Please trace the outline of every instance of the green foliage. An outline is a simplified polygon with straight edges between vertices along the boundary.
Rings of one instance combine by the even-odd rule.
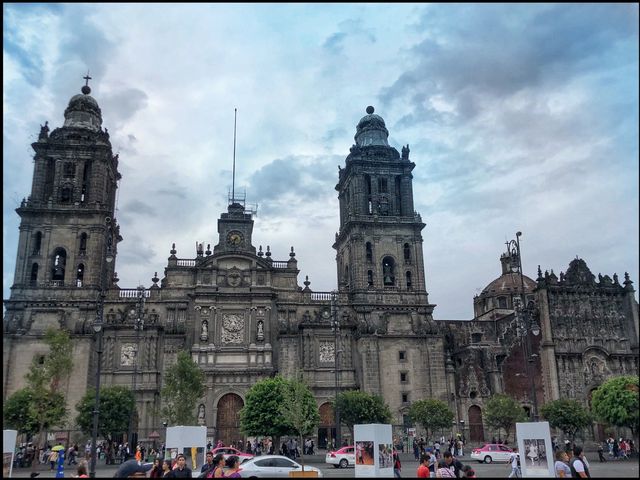
[[[62,423],[66,416],[65,400],[63,395],[59,393],[45,393],[45,397],[38,401],[35,400],[33,391],[29,388],[24,388],[17,391],[7,399],[3,406],[3,421],[6,427],[10,427],[16,430],[20,433],[24,433],[31,437],[39,432],[40,424],[40,420],[38,416],[39,410],[42,409],[48,413],[42,424],[42,428],[46,430]]]
[[[502,429],[505,431],[506,439],[508,440],[510,433],[516,422],[524,422],[527,418],[526,414],[518,401],[506,395],[496,394],[487,401],[484,410],[485,421],[489,427],[497,430]]]
[[[360,391],[354,390],[340,393],[335,400],[335,408],[339,409],[341,423],[347,426],[353,435],[353,426],[357,424],[378,423],[389,423],[391,420],[391,413],[389,407],[380,396],[375,395]]]
[[[196,407],[197,402],[205,394],[205,377],[204,373],[185,351],[178,352],[177,362],[168,369],[164,378],[164,386],[162,390],[162,398],[165,406],[162,410],[162,414],[170,425],[195,425],[197,420]]]
[[[288,419],[288,415],[284,414],[281,406],[284,400],[284,391],[287,381],[279,375],[273,378],[268,378],[254,384],[246,394],[244,407],[240,410],[240,425],[243,432],[250,436],[271,436],[275,438],[285,435],[290,435],[295,433]]]
[[[431,399],[423,399],[413,403],[410,408],[409,415],[414,422],[422,425],[426,431],[426,440],[428,440],[433,432],[439,429],[450,427],[454,416],[454,414],[445,403],[439,400]]]
[[[113,436],[127,431],[129,423],[129,418],[134,414],[135,406],[135,399],[132,391],[125,387],[119,386],[101,388],[100,393],[100,399],[98,429],[99,435],[105,438],[113,437]],[[89,389],[75,407],[79,414],[76,418],[76,422],[84,433],[91,434],[93,426],[93,411],[95,399],[95,389]]]
[[[282,386],[282,402],[280,406],[280,412],[288,422],[292,429],[299,437],[300,445],[304,444],[304,436],[313,434],[318,426],[320,421],[319,411],[314,397],[311,391],[303,379],[302,375],[298,373],[295,379],[287,380]],[[304,448],[301,448],[301,462],[304,470]]]
[[[549,421],[550,426],[559,429],[574,442],[577,432],[591,424],[592,418],[588,410],[575,400],[561,399],[547,403],[543,406],[540,411],[543,418]]]
[[[591,403],[593,412],[597,418],[610,424],[611,425],[630,428],[634,436],[637,435],[639,419],[639,381],[637,376],[623,376],[613,378],[604,383],[593,393]]]
[[[38,361],[38,358],[34,357],[29,371],[25,376],[28,386],[35,392],[40,392],[47,390],[53,392],[57,392],[62,381],[67,378],[73,367],[72,350],[72,343],[67,331],[50,328],[46,330],[43,340],[49,347],[49,351],[41,365]]]

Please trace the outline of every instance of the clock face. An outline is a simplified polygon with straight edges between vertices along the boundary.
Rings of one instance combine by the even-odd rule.
[[[322,314],[323,318],[327,319],[329,318],[331,314],[330,310],[326,309],[322,311]]]
[[[236,246],[241,245],[244,239],[242,233],[238,231],[230,231],[227,235],[227,243],[232,246]]]

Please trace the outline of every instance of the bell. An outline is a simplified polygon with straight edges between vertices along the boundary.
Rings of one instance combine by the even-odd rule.
[[[384,277],[384,283],[387,284],[393,284],[392,276],[386,275]]]

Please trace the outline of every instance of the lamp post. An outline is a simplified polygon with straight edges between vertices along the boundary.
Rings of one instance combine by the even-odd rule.
[[[134,366],[132,382],[132,390],[134,397],[134,409],[135,407],[135,402],[137,382],[137,371],[139,352],[139,336],[144,327],[144,312],[145,292],[145,288],[142,284],[137,287],[137,300],[136,317],[134,325],[134,329],[136,333],[136,347],[133,366]],[[135,446],[133,441],[133,415],[131,415],[129,421],[127,438],[131,451],[135,452]]]
[[[103,350],[104,300],[106,296],[106,276],[109,270],[108,265],[113,261],[114,257],[112,249],[112,241],[113,241],[110,216],[105,218],[105,236],[104,249],[102,257],[100,277],[100,290],[96,304],[96,318],[92,327],[97,336],[97,350],[96,389],[93,416],[91,454],[90,477],[95,479],[96,473],[96,460],[100,399],[101,358]]]
[[[338,358],[338,343],[339,321],[337,311],[337,292],[334,290],[331,295],[331,299],[332,329],[334,333],[334,362],[335,384],[335,419],[336,423],[335,444],[335,448],[340,448],[341,442],[341,436],[340,413],[339,409],[337,407],[337,399],[339,391],[338,374],[338,369],[339,365]]]
[[[532,405],[531,417],[534,422],[538,422],[538,418],[537,398],[535,384],[535,374],[533,362],[532,346],[529,332],[536,336],[540,333],[540,329],[532,315],[529,306],[526,302],[524,287],[524,280],[519,239],[522,233],[517,231],[515,240],[510,240],[507,244],[508,252],[511,258],[517,257],[518,262],[515,266],[511,260],[510,267],[512,272],[519,272],[521,288],[520,295],[520,303],[515,310],[518,320],[518,328],[524,338],[523,345],[525,356],[525,372],[530,381]]]

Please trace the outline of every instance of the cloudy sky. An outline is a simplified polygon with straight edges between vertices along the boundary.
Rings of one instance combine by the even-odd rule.
[[[499,258],[505,243],[520,229],[525,273],[535,279],[537,266],[560,273],[577,254],[598,274],[629,273],[639,287],[638,162],[638,6],[629,4],[500,5],[340,4],[313,5],[137,4],[3,4],[3,296],[8,299],[14,275],[19,219],[14,210],[30,192],[33,168],[31,144],[47,119],[52,129],[61,126],[67,101],[80,90],[86,71],[91,70],[93,95],[100,105],[122,173],[116,213],[124,240],[119,246],[117,265],[121,287],[149,286],[155,270],[162,277],[173,241],[181,258],[194,258],[196,241],[217,244],[217,219],[226,206],[231,180],[234,108],[238,108],[237,187],[259,206],[253,234],[253,245],[270,245],[275,260],[286,260],[291,246],[296,247],[301,286],[307,274],[315,291],[328,291],[336,287],[334,235],[338,228],[337,173],[353,142],[357,122],[370,104],[385,119],[393,147],[410,143],[416,208],[427,225],[423,232],[427,289],[438,319],[471,319],[473,296],[500,274]]]

